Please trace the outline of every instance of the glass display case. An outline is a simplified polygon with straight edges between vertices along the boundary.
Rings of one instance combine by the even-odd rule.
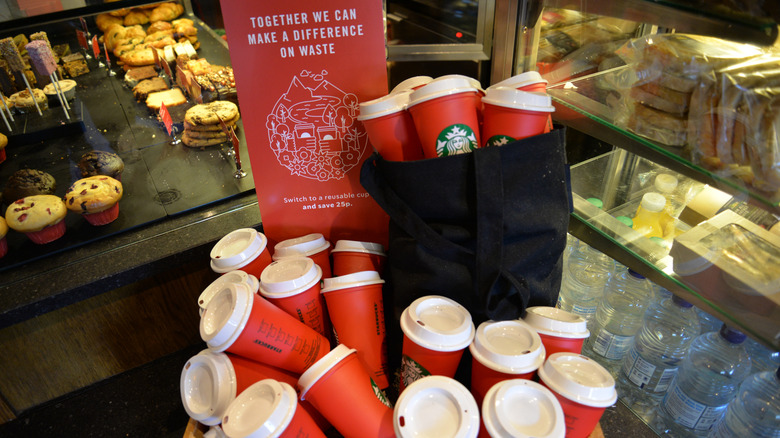
[[[569,232],[620,262],[776,350],[780,348],[780,291],[773,285],[763,293],[765,312],[746,311],[733,300],[720,299],[676,272],[670,251],[677,237],[698,223],[677,222],[676,232],[659,242],[637,232],[619,219],[633,218],[643,194],[654,189],[651,178],[660,173],[673,174],[679,182],[699,189],[707,185],[726,193],[740,204],[776,219],[780,213],[780,190],[775,176],[778,167],[774,110],[754,111],[757,107],[773,109],[779,13],[771,7],[735,10],[719,3],[705,10],[697,8],[697,2],[636,2],[524,2],[509,20],[517,24],[513,37],[515,50],[511,56],[494,57],[491,82],[523,71],[538,70],[548,82],[548,91],[557,107],[553,119],[570,128],[569,154],[580,154],[572,163],[573,213]],[[510,28],[497,14],[495,28]],[[685,79],[685,84],[660,81]],[[599,198],[598,207],[590,201]]]

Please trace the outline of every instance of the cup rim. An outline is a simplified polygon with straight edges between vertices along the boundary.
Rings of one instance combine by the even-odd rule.
[[[541,92],[532,92],[503,87],[488,89],[485,96],[481,101],[485,104],[525,111],[552,113],[556,110],[552,103],[551,98],[548,94]]]
[[[309,289],[319,283],[322,276],[322,270],[310,257],[288,257],[273,262],[262,271],[260,281],[259,289],[260,294],[267,298],[276,299],[290,297]],[[279,269],[285,269],[287,273],[293,271],[299,275],[293,278],[277,279],[273,278],[274,275],[279,274]]]
[[[249,291],[248,286],[241,284],[232,283],[227,285],[218,292],[212,298],[201,318],[199,328],[201,337],[207,344],[210,350],[216,352],[223,352],[232,345],[240,335],[248,321],[252,310],[254,293]],[[220,321],[215,321],[210,313],[220,311],[215,307],[218,302],[214,299],[222,295],[229,295],[231,307],[228,317]],[[213,331],[209,331],[209,324],[219,323],[223,325]],[[212,308],[216,310],[209,312]]]
[[[404,416],[410,417],[407,412],[415,407],[415,402],[422,398],[425,403],[433,403],[436,399],[450,402],[451,406],[457,409],[457,413],[450,411],[459,421],[456,434],[451,435],[455,438],[463,438],[476,436],[475,432],[479,430],[480,425],[479,408],[471,392],[462,384],[456,380],[447,376],[431,375],[415,381],[403,390],[399,396],[394,409],[394,429],[398,437],[412,437],[400,428],[400,418]]]
[[[553,307],[547,306],[534,306],[526,309],[526,316],[522,319],[540,334],[564,338],[575,339],[585,338],[589,337],[590,333],[587,327],[587,320],[574,313]],[[571,319],[568,321],[554,317],[561,316]]]
[[[186,362],[182,370],[180,378],[180,394],[184,408],[192,418],[208,426],[212,426],[220,423],[222,414],[227,408],[230,402],[235,398],[237,390],[237,381],[234,367],[227,354],[214,352],[208,349],[204,349]],[[203,405],[201,409],[197,409],[192,402],[191,391],[189,391],[196,377],[205,375],[200,373],[196,374],[192,371],[205,369],[205,374],[209,377],[212,388],[216,388],[216,391],[211,391],[212,396],[207,406]]]
[[[542,382],[558,394],[567,399],[586,406],[595,407],[605,407],[613,405],[617,399],[617,393],[614,379],[604,367],[588,357],[579,354],[568,352],[559,352],[550,355],[538,372],[539,377]],[[586,381],[583,376],[592,376],[592,381]],[[576,379],[570,377],[576,368]]]
[[[386,256],[383,245],[378,243],[361,241],[347,240],[342,239],[337,241],[334,247],[331,251],[331,253],[340,252],[357,252],[373,254],[382,256]]]
[[[319,380],[338,364],[342,362],[349,356],[358,352],[342,344],[339,344],[324,356],[317,361],[301,374],[298,380],[298,387],[300,390],[300,399],[304,400],[307,393]]]
[[[433,78],[429,76],[419,75],[408,78],[404,80],[398,84],[391,90],[390,94],[405,91],[413,91],[414,89],[431,82]]]
[[[479,90],[471,85],[468,80],[455,78],[447,78],[439,80],[435,80],[412,92],[409,98],[409,102],[406,108],[410,108],[419,104],[425,102],[441,97],[465,93],[477,93]]]
[[[321,294],[326,294],[340,290],[378,284],[383,284],[386,282],[381,279],[377,271],[361,271],[341,276],[327,278],[323,280],[323,286],[321,290]]]
[[[563,438],[566,432],[565,421],[565,416],[560,402],[552,391],[541,384],[528,379],[511,379],[496,383],[487,392],[482,404],[482,417],[486,428],[493,436],[504,436],[512,430],[506,419],[510,414],[498,415],[501,411],[512,408],[511,404],[505,402],[498,405],[495,400],[502,400],[506,401],[512,392],[531,392],[538,395],[552,404],[555,416],[550,420],[555,421],[552,431],[546,435],[532,435],[541,438]]]
[[[451,299],[443,296],[429,295],[417,299],[408,306],[402,313],[400,322],[403,333],[414,342],[426,348],[438,351],[447,352],[460,350],[466,348],[472,341],[475,335],[475,328],[470,314],[467,309]],[[456,318],[460,317],[461,321],[458,326],[452,329],[444,330],[425,324],[421,315],[422,312],[437,305],[444,306],[449,316]]]
[[[232,231],[221,238],[212,248],[210,252],[212,267],[216,267],[223,270],[238,266],[243,266],[253,259],[267,247],[267,238],[260,232],[252,228],[241,228]],[[226,246],[235,243],[244,243],[244,248],[237,253],[226,255],[222,254],[221,249]]]
[[[496,88],[517,88],[517,89],[534,84],[541,83],[548,84],[548,81],[542,77],[540,73],[533,71],[527,71],[503,80],[492,85],[487,89]]]
[[[405,111],[407,105],[409,101],[409,95],[413,91],[409,90],[389,94],[376,99],[365,102],[359,104],[359,114],[356,119],[360,121],[370,120]]]
[[[284,240],[276,244],[274,248],[273,260],[277,260],[288,257],[301,256],[305,256],[309,257],[322,251],[326,250],[330,247],[330,243],[325,239],[323,234],[319,233],[311,233],[306,235]]]
[[[235,397],[223,414],[222,427],[226,434],[232,436],[248,436],[258,433],[271,437],[284,430],[292,421],[297,409],[297,392],[287,383],[268,378],[261,380],[252,384]],[[261,397],[269,393],[273,394],[273,400],[263,411],[253,410],[251,415],[241,415],[241,411],[245,412],[255,407],[251,402],[253,398]],[[232,416],[242,420],[248,417],[249,421],[241,421],[239,426],[234,426],[235,421],[231,423],[228,418]]]
[[[537,332],[528,324],[520,320],[493,321],[489,320],[479,324],[473,340],[469,347],[473,357],[486,367],[505,374],[523,374],[536,371],[545,360],[546,350]],[[490,340],[488,332],[499,331],[512,326],[520,330],[530,338],[531,343],[528,347],[528,353],[520,355],[502,353],[492,346]],[[513,344],[517,344],[521,341],[517,340]]]

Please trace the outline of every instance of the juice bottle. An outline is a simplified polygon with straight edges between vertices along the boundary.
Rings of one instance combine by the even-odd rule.
[[[677,201],[675,194],[675,192],[678,187],[678,180],[675,176],[668,174],[658,174],[654,181],[654,186],[656,190],[666,198],[665,205],[662,212],[660,222],[665,235],[672,235],[674,232],[674,222],[677,215],[675,205],[673,205],[673,201]]]
[[[649,238],[652,237],[664,237],[664,229],[662,225],[662,217],[666,203],[665,196],[655,192],[649,192],[643,195],[641,202],[633,219],[633,229]]]

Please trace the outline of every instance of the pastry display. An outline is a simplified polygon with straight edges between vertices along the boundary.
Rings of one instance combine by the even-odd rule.
[[[33,242],[37,244],[45,244],[53,241],[63,236],[66,230],[64,219],[68,211],[62,199],[53,195],[35,195],[22,198],[10,204],[6,211],[5,219],[9,228],[24,234]]]
[[[64,200],[67,209],[80,214],[92,225],[105,225],[117,219],[119,211],[119,201],[124,193],[122,183],[111,177],[103,175],[81,178],[72,184],[65,195]]]
[[[4,217],[0,217],[0,258],[4,257],[8,251],[8,245],[6,237],[7,233],[9,229],[6,221]]]
[[[132,89],[134,96],[138,102],[146,101],[148,95],[151,93],[163,91],[169,89],[166,80],[156,76],[150,79],[146,79],[140,82]]]
[[[13,94],[8,98],[12,102],[15,110],[20,113],[25,113],[36,112],[36,102],[41,111],[48,109],[48,99],[43,91],[43,90],[35,88],[32,95],[26,89]]]
[[[163,102],[167,107],[172,107],[185,104],[187,99],[179,88],[175,88],[168,90],[149,93],[146,99],[146,104],[149,109],[153,111],[158,112]]]
[[[94,150],[87,153],[82,156],[77,164],[82,177],[96,176],[101,175],[109,176],[121,182],[121,175],[124,169],[124,163],[121,157],[114,153]]]
[[[205,104],[195,105],[186,112],[184,123],[184,132],[182,136],[182,140],[184,144],[190,147],[202,147],[220,144],[229,140],[220,123],[220,119],[229,127],[234,127],[240,116],[237,106],[234,103],[226,101],[216,101]]]
[[[5,204],[10,204],[19,199],[29,196],[46,194],[51,195],[55,193],[56,187],[56,182],[53,176],[45,172],[34,169],[20,169],[13,173],[9,178],[3,188],[3,200]]]

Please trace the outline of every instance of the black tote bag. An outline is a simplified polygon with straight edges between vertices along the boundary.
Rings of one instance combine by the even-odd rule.
[[[385,304],[388,326],[389,344],[398,349],[400,331],[397,327],[401,312],[415,299],[427,295],[443,295],[455,300],[469,310],[476,325],[486,320],[504,320],[520,318],[527,307],[539,305],[555,306],[561,282],[562,259],[571,207],[571,195],[565,155],[565,129],[558,128],[549,133],[524,139],[499,147],[480,148],[471,153],[409,162],[393,162],[384,160],[376,153],[365,162],[361,170],[361,184],[390,217],[388,250],[385,271]]]

